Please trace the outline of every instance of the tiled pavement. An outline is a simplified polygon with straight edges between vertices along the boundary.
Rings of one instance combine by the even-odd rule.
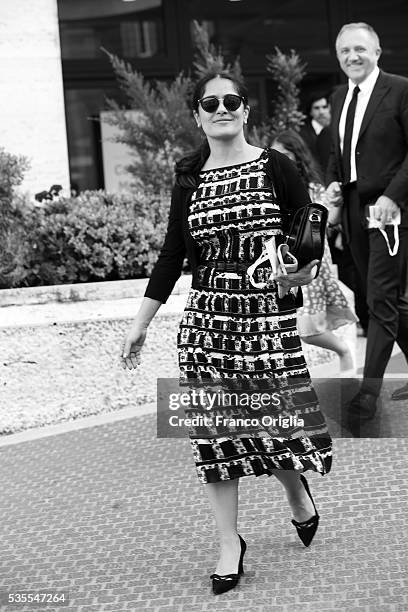
[[[69,589],[71,599],[68,609],[78,611],[190,612],[210,610],[300,612],[408,610],[407,471],[407,405],[386,399],[399,381],[388,381],[383,418],[372,425],[383,435],[392,435],[396,438],[366,439],[341,438],[334,441],[335,456],[332,473],[324,477],[312,473],[309,479],[321,517],[321,526],[310,549],[305,549],[297,538],[278,481],[266,477],[241,479],[240,531],[248,543],[245,575],[236,591],[214,598],[208,577],[214,569],[217,553],[213,521],[205,496],[205,489],[196,479],[189,441],[156,439],[154,414],[135,415],[132,409],[88,420],[83,429],[81,423],[58,425],[48,430],[11,436],[0,442],[0,593],[12,589]],[[128,303],[124,312],[112,312],[112,304],[89,305],[89,312],[75,311],[80,320],[126,318],[136,305]],[[38,307],[28,313],[27,323],[43,325],[53,321],[56,313],[44,307],[44,320],[36,322]],[[326,403],[326,413],[332,435],[340,435],[339,415]],[[3,610],[56,610],[61,608],[4,606]],[[332,375],[332,371],[324,364],[318,377]],[[406,371],[404,365],[391,369],[391,373]],[[23,325],[27,312],[16,325]]]
[[[156,439],[153,414],[0,447],[0,539],[2,551],[0,557],[1,589],[69,589],[71,598],[69,609],[79,611],[191,612],[210,610],[255,611],[395,611],[408,611],[407,568],[408,564],[407,515],[408,444],[406,439],[336,439],[333,471],[325,477],[313,473],[309,479],[321,517],[321,526],[310,549],[305,549],[297,539],[279,483],[273,478],[244,478],[241,482],[240,531],[247,541],[246,572],[237,590],[218,597],[212,596],[208,576],[213,570],[217,554],[213,520],[207,505],[204,486],[197,482],[188,440]],[[3,610],[35,610],[9,606]]]

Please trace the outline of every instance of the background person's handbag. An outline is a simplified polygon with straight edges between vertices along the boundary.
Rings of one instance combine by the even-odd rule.
[[[328,214],[328,210],[323,204],[311,203],[297,210],[292,218],[290,228],[285,236],[284,242],[289,246],[290,253],[297,259],[299,269],[303,267],[315,259],[322,260],[325,242],[325,236]],[[316,277],[318,275],[320,268],[320,263],[317,267]]]

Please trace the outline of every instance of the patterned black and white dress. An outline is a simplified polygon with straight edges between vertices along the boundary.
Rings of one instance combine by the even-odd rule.
[[[275,285],[265,289],[256,289],[251,285],[245,270],[230,271],[232,262],[253,263],[261,253],[266,238],[282,235],[280,207],[273,188],[263,169],[268,158],[266,150],[257,160],[200,173],[199,184],[191,199],[188,221],[191,234],[200,247],[199,289],[191,289],[179,328],[178,349],[181,385],[197,385],[207,389],[220,383],[225,388],[248,388],[253,395],[256,391],[279,390],[279,404],[267,408],[223,403],[190,408],[186,413],[188,417],[211,416],[210,421],[198,420],[189,430],[199,480],[203,483],[232,479],[247,475],[271,474],[273,469],[313,470],[325,475],[331,468],[331,440],[310,380],[296,326],[296,311],[292,294],[280,300]],[[257,268],[257,282],[268,280],[270,267]],[[246,426],[240,425],[247,416]]]

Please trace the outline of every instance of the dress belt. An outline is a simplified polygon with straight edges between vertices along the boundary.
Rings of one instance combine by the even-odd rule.
[[[250,264],[249,262],[241,262],[233,261],[229,262],[217,261],[208,261],[203,264],[205,267],[209,267],[214,269],[218,271],[233,272],[246,272]]]

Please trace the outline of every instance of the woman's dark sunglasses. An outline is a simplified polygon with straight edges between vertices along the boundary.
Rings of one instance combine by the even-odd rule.
[[[198,101],[202,108],[205,112],[212,113],[218,109],[221,99],[224,106],[227,111],[236,111],[244,101],[244,97],[234,94],[226,94],[223,98],[219,98],[215,96],[210,96],[202,98]]]

